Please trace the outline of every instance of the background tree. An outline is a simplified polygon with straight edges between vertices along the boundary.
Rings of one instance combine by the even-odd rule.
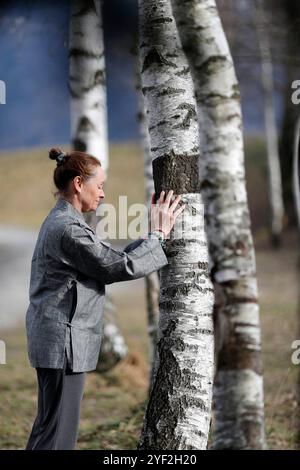
[[[136,87],[138,95],[139,111],[137,116],[140,126],[144,163],[145,198],[145,203],[149,211],[152,201],[152,195],[154,192],[154,185],[152,167],[151,145],[150,140],[147,117],[145,108],[144,97],[142,91],[141,77],[138,56],[138,46],[137,44],[133,51],[136,58]],[[148,392],[149,396],[153,385],[154,377],[154,368],[156,349],[159,312],[159,307],[158,303],[159,299],[159,291],[160,289],[158,273],[156,271],[145,277],[146,287],[147,318],[149,341],[149,387]]]
[[[259,312],[255,257],[248,206],[245,179],[241,108],[238,84],[231,55],[214,0],[192,0],[183,3],[179,0],[172,0],[175,16],[185,52],[188,58],[195,84],[200,134],[200,147],[201,157],[199,161],[200,188],[204,198],[209,250],[212,262],[211,276],[216,288],[215,316],[220,333],[217,348],[217,368],[214,389],[215,425],[213,437],[213,447],[219,449],[258,449],[265,448],[263,386]]]
[[[267,147],[268,177],[268,195],[270,210],[270,227],[272,244],[276,247],[280,244],[283,226],[283,219],[284,211],[282,193],[282,185],[277,130],[275,118],[275,114],[273,92],[273,72],[272,59],[267,28],[268,23],[263,0],[254,0],[252,5],[253,11],[253,19],[257,34],[257,40],[259,48],[261,60],[261,79],[264,96],[264,106],[265,128]]]

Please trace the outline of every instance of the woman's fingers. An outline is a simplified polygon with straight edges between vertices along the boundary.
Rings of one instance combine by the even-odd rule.
[[[166,198],[165,195],[165,191],[161,191],[161,193],[159,199],[159,203],[161,204],[165,204],[169,210],[170,209],[172,212],[176,208],[181,198],[181,195],[177,195],[172,204],[171,203],[174,191],[172,190],[170,190],[167,194]],[[181,212],[180,210],[179,214]],[[165,201],[164,199],[165,196]]]
[[[173,214],[175,218],[176,219],[181,212],[185,209],[186,205],[185,204],[183,205],[173,213]]]
[[[170,210],[174,211],[174,210],[178,204],[181,198],[181,195],[178,195],[175,199],[173,203],[171,204],[170,209]]]
[[[173,194],[173,190],[171,189],[168,193],[165,200],[165,204],[167,205],[167,208],[170,204],[171,199]]]
[[[165,191],[161,191],[159,199],[159,202],[161,205],[164,201]]]

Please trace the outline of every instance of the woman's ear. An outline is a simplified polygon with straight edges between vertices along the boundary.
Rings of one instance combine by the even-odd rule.
[[[76,176],[73,180],[73,182],[74,186],[77,191],[81,192],[82,186],[82,178],[80,176]]]

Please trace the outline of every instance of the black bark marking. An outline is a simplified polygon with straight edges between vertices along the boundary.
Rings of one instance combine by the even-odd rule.
[[[155,200],[156,202],[162,190],[167,192],[172,189],[175,194],[194,193],[199,192],[198,167],[198,154],[176,154],[172,148],[170,153],[156,158],[152,161],[153,175],[155,186]]]
[[[240,240],[237,240],[234,246],[234,253],[239,256],[244,256],[246,255],[248,250],[247,249],[247,245],[244,241]]]
[[[218,370],[238,370],[249,369],[255,371],[258,375],[262,375],[263,370],[261,360],[261,351],[246,347],[250,344],[248,335],[240,334],[232,331],[226,341],[221,348],[218,354]],[[252,346],[261,346],[258,344],[253,342]]]
[[[99,53],[95,53],[87,50],[85,49],[74,47],[69,50],[69,52],[68,56],[74,58],[83,57],[88,59],[92,58],[93,59],[99,59],[104,56],[104,52]]]
[[[170,312],[176,311],[176,312],[180,311],[184,312],[188,312],[190,311],[187,307],[187,305],[183,302],[178,301],[174,300],[168,300],[164,301],[159,301],[159,308],[167,311]]]
[[[106,77],[105,70],[101,69],[99,69],[95,71],[91,84],[85,87],[80,85],[80,79],[73,76],[70,76],[70,80],[69,81],[68,86],[70,93],[73,98],[81,98],[82,94],[86,93],[90,91],[94,88],[98,86],[105,86],[106,84]],[[78,90],[78,92],[75,91],[74,87],[72,87],[71,82],[78,82],[79,86],[77,86]]]
[[[157,94],[158,97],[162,96],[173,95],[177,95],[185,93],[186,90],[184,89],[176,88],[172,87],[168,87],[163,89],[159,92]]]
[[[214,331],[209,329],[197,328],[192,328],[188,330],[188,334],[190,335],[192,334],[196,336],[200,336],[198,335],[202,334],[210,336],[213,335]]]
[[[142,87],[141,89],[143,94],[145,95],[147,92],[155,90],[157,88],[154,86],[149,86],[147,87]]]
[[[84,6],[76,13],[73,14],[72,17],[78,17],[83,16],[90,13],[96,13],[95,5],[93,0],[84,0],[86,1],[82,2]]]
[[[76,138],[72,140],[72,147],[77,151],[86,152],[87,148],[87,147],[86,143],[82,140],[78,138]]]
[[[203,75],[211,75],[211,74],[216,67],[221,67],[227,64],[228,62],[228,56],[217,55],[216,56],[212,56],[210,57],[201,64],[199,65],[196,64],[195,67],[200,76]]]
[[[215,93],[199,94],[196,90],[195,95],[195,96],[197,103],[201,103],[203,105],[213,108],[219,105],[221,105],[225,102],[229,102],[240,98],[239,94],[235,93],[231,95],[223,95],[220,93]],[[240,118],[240,115],[237,113],[235,113],[230,116]],[[224,116],[224,120],[228,120],[229,116]]]
[[[208,269],[209,263],[207,262],[198,262],[198,266],[199,268],[204,270],[207,271],[208,271]]]
[[[199,286],[198,286],[196,282],[192,282],[190,283],[186,283],[174,285],[169,286],[164,288],[162,286],[160,291],[162,297],[167,297],[173,299],[175,299],[182,296],[184,297],[190,294],[191,291],[196,289],[202,292],[205,290],[207,291],[209,289],[204,289]],[[205,279],[201,281],[205,282]]]
[[[161,120],[163,121],[160,121],[154,125],[149,127],[149,131],[150,131],[156,128],[157,127],[167,124],[167,121],[165,120]]]
[[[170,67],[176,67],[176,64],[172,62],[167,60],[156,47],[152,47],[145,56],[142,67],[142,73],[151,66],[155,64],[159,66],[163,66],[164,65]]]
[[[191,69],[187,66],[188,67],[185,67],[181,70],[177,72],[175,72],[175,75],[178,76],[184,76],[188,74],[189,74],[190,70]]]
[[[149,21],[149,24],[153,25],[160,24],[170,23],[174,21],[173,20],[171,17],[163,17],[159,18],[156,18]]]
[[[191,124],[191,121],[197,121],[197,115],[196,110],[194,106],[188,103],[183,103],[176,108],[176,109],[187,110],[186,116],[184,118],[182,122],[178,124],[173,126],[173,128],[177,128],[184,129],[189,128]]]
[[[83,132],[84,133],[92,131],[90,130],[95,130],[95,127],[87,116],[82,116],[79,121],[76,132],[77,135]]]

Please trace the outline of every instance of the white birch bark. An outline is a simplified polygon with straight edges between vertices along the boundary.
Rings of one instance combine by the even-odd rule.
[[[72,0],[69,41],[69,86],[71,98],[71,136],[74,149],[88,153],[99,159],[103,170],[107,175],[108,165],[107,111],[106,104],[106,81],[101,4],[101,0]]]
[[[105,315],[101,345],[99,360],[97,364],[96,370],[101,373],[112,368],[128,354],[128,348],[116,322],[116,308],[111,298],[106,294],[104,315]]]
[[[218,346],[217,369],[214,388],[215,423],[213,447],[217,449],[259,449],[265,447],[262,365],[258,297],[256,275],[256,266],[245,182],[244,156],[240,99],[238,84],[231,55],[214,0],[191,0],[184,2],[180,0],[172,0],[173,9],[183,46],[189,61],[195,85],[199,120],[201,157],[199,161],[200,187],[205,203],[205,215],[212,269],[211,274],[219,295],[215,305],[217,322],[221,332],[222,341]]]
[[[208,272],[208,252],[205,232],[202,200],[199,188],[197,165],[199,146],[199,132],[192,80],[178,35],[169,0],[139,0],[141,75],[150,135],[154,182],[156,194],[173,189],[175,194],[182,194],[182,200],[186,205],[184,212],[178,217],[168,240],[166,250],[169,263],[159,271],[160,285],[158,337],[153,386],[146,412],[138,449],[206,449],[211,413],[214,348],[212,315],[214,296]]]
[[[101,9],[101,0],[71,0],[71,13],[69,33],[69,82],[71,113],[71,127],[72,145],[74,149],[88,153],[98,158],[107,178],[108,164],[108,146],[107,123],[106,92],[106,80],[102,18]],[[113,301],[106,293],[106,300],[104,314],[104,322],[102,344],[97,370],[105,370],[110,366],[114,366],[118,361],[126,356],[128,351],[123,337],[113,317],[114,313]],[[86,221],[96,231],[98,219],[95,210],[84,215]]]
[[[158,274],[156,271],[145,277],[146,287],[147,315],[147,320],[149,340],[149,384],[148,393],[149,397],[153,385],[154,377],[154,364],[156,351],[159,308],[158,304],[159,298],[159,292],[160,288]],[[136,86],[138,95],[139,109],[138,118],[140,127],[140,131],[142,139],[142,143],[144,162],[145,201],[147,207],[150,212],[151,200],[154,190],[154,186],[152,166],[151,146],[147,118],[145,110],[144,96],[141,90],[141,79],[139,67],[139,60],[137,60],[137,82]]]
[[[267,148],[268,176],[268,191],[270,211],[271,229],[272,241],[274,246],[279,246],[282,230],[284,210],[283,203],[281,174],[277,131],[275,119],[275,115],[273,97],[273,74],[272,59],[267,29],[268,30],[264,8],[261,0],[254,0],[253,9],[253,17],[257,33],[257,37],[261,59],[261,78],[264,96],[264,113]]]

